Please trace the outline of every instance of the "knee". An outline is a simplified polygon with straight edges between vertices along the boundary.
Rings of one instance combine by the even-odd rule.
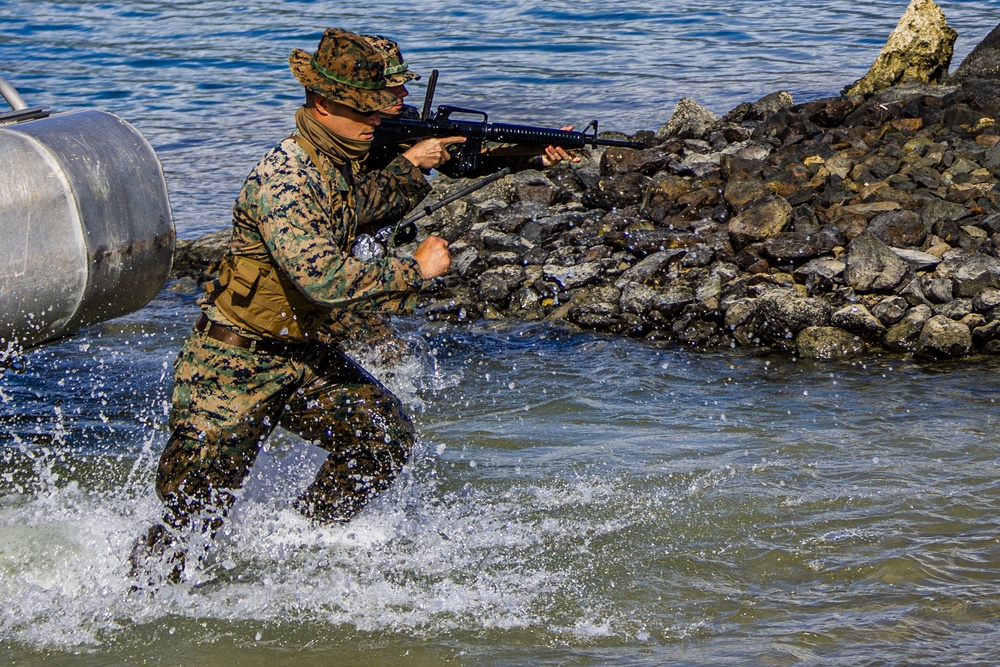
[[[155,490],[161,501],[174,500],[182,495],[182,490],[196,463],[203,456],[201,444],[195,439],[174,432],[160,456],[155,481]]]

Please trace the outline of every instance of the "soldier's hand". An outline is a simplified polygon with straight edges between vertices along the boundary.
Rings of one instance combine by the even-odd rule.
[[[444,239],[436,236],[430,236],[419,244],[413,255],[420,267],[422,276],[425,280],[435,278],[444,274],[450,269],[451,261],[450,254],[447,248],[449,243]]]
[[[569,154],[563,147],[549,145],[545,147],[541,160],[544,167],[549,167],[562,161],[568,159],[575,163],[579,163],[582,158]],[[564,131],[573,131],[574,125],[570,125],[559,128]]]
[[[465,137],[432,138],[420,141],[402,154],[417,167],[423,169],[429,169],[434,168],[448,160],[451,156],[446,147],[451,145],[466,142]]]

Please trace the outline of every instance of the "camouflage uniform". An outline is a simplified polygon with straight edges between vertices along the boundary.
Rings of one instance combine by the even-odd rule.
[[[274,428],[280,425],[330,452],[316,478],[296,502],[303,513],[321,521],[349,521],[373,496],[389,487],[409,457],[414,437],[413,425],[397,397],[330,342],[311,337],[306,343],[265,334],[230,319],[213,296],[201,300],[203,315],[198,328],[186,340],[175,363],[173,401],[169,424],[173,433],[161,457],[155,487],[166,505],[165,523],[180,528],[200,514],[202,530],[216,530],[252,466],[262,444]],[[346,252],[357,226],[377,218],[403,215],[431,189],[419,169],[400,156],[380,172],[362,173],[353,160],[340,168],[324,154],[308,152],[291,136],[267,153],[248,176],[234,205],[233,230],[226,258],[247,259],[278,273],[322,313],[393,312],[409,308],[422,282],[420,268],[412,257],[359,261]],[[231,345],[210,334],[220,329],[254,342],[248,347]],[[162,526],[146,537],[148,552],[162,551]],[[292,68],[301,82],[306,76],[297,71],[293,51]],[[183,568],[183,553],[173,555]]]
[[[400,362],[409,349],[409,345],[397,334],[388,320],[376,313],[364,313],[356,311],[335,311],[324,325],[318,335],[325,340],[339,344],[344,349],[374,358],[381,364],[392,364]],[[384,75],[388,86],[400,86],[421,78],[419,74],[410,71],[396,42],[380,35],[364,34],[360,36],[378,51],[385,61]],[[398,146],[392,145],[373,146],[361,165],[365,171],[372,172],[383,170],[412,144]],[[360,227],[358,233],[372,233],[401,219],[408,211],[404,211],[398,215],[380,218]],[[398,117],[419,120],[420,112],[410,105],[404,105]]]

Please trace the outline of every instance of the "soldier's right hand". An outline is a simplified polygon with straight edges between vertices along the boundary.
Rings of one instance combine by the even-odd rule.
[[[450,269],[451,261],[450,254],[447,248],[448,243],[445,239],[435,236],[430,236],[418,245],[413,257],[418,263],[422,276],[426,280],[441,276]]]
[[[407,150],[402,154],[415,166],[422,169],[429,169],[436,168],[451,157],[446,147],[454,144],[463,143],[467,140],[463,137],[455,136],[456,137],[434,138],[422,140]]]

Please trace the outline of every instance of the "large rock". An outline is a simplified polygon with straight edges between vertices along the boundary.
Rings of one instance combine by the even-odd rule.
[[[891,350],[901,352],[910,352],[915,349],[919,338],[927,321],[933,316],[930,307],[923,305],[919,305],[909,310],[899,322],[889,328],[884,338],[884,345]]]
[[[928,320],[922,330],[916,344],[915,353],[920,356],[936,358],[949,357],[960,357],[969,353],[972,347],[972,336],[968,327],[943,315],[935,315]]]
[[[892,291],[911,273],[909,265],[879,239],[873,235],[865,233],[858,236],[850,244],[846,262],[845,275],[845,282],[856,290],[862,292],[881,292]]]
[[[947,25],[943,11],[931,0],[912,0],[867,75],[844,89],[844,95],[871,95],[901,83],[914,81],[928,83],[941,82],[947,75],[954,51],[954,44],[958,36],[957,32]]]
[[[983,40],[974,48],[953,74],[952,79],[956,80],[976,78],[991,79],[1000,79],[1000,24]]]
[[[827,326],[830,320],[831,312],[830,306],[818,299],[802,297],[791,290],[780,289],[767,292],[758,298],[755,311],[761,322],[761,332],[764,338],[779,343],[794,341],[800,332],[810,326]]]
[[[976,253],[970,257],[956,269],[953,275],[954,285],[954,295],[961,297],[974,297],[984,290],[990,288],[1000,288],[1000,259],[983,254]]]
[[[809,327],[800,332],[796,340],[796,346],[798,355],[803,358],[829,360],[845,358],[866,352],[868,347],[854,335],[835,327],[818,327]]]
[[[521,267],[512,265],[504,265],[486,271],[480,276],[479,289],[481,296],[488,301],[500,303],[506,302],[512,293],[521,283],[524,279],[524,271]]]
[[[730,221],[728,228],[729,234],[733,244],[739,247],[769,238],[785,230],[791,223],[793,208],[783,197],[772,195],[758,200]]]
[[[699,138],[703,136],[717,119],[713,113],[693,100],[686,98],[681,98],[668,122],[657,131],[656,135],[657,139],[666,139],[671,137],[682,138]]]
[[[836,311],[831,318],[831,325],[840,328],[874,342],[881,341],[886,332],[885,326],[863,305],[853,304]]]

